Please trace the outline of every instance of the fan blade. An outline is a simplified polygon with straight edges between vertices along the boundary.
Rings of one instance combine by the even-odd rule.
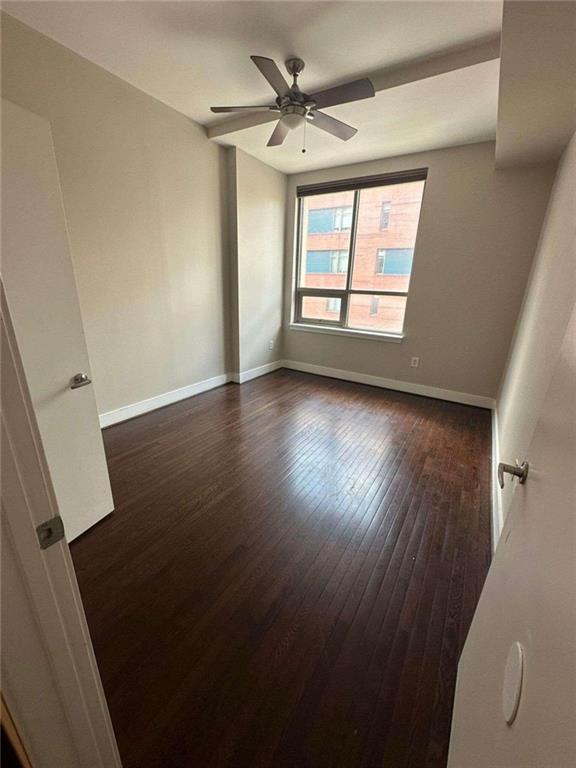
[[[314,101],[317,109],[322,109],[327,107],[373,97],[375,96],[375,91],[372,83],[368,78],[364,78],[309,95],[310,101]]]
[[[278,146],[282,144],[290,131],[290,129],[279,120],[266,146]]]
[[[264,57],[252,55],[251,58],[278,96],[284,96],[289,92],[290,88],[276,64],[272,59]]]
[[[313,119],[309,120],[309,123],[345,141],[351,138],[357,133],[357,129],[324,113],[313,110],[310,114]]]
[[[279,107],[275,105],[270,105],[266,106],[234,106],[212,107],[210,108],[213,113],[223,113],[243,111],[279,111]]]

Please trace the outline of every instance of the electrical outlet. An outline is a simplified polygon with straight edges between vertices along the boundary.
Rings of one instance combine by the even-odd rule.
[[[268,343],[268,348],[271,352],[274,348],[274,341],[272,338]]]
[[[417,368],[419,365],[419,357],[415,356],[410,358],[410,367]]]

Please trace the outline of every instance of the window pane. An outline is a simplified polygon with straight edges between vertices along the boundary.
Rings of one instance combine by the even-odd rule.
[[[348,327],[379,332],[402,333],[404,318],[407,296],[373,296],[366,294],[350,294],[348,316]]]
[[[341,303],[341,299],[336,297],[305,296],[302,300],[302,319],[313,320],[321,320],[325,321],[338,322],[340,317]]]
[[[299,287],[328,288],[345,288],[354,196],[354,192],[338,192],[302,198],[302,225],[301,260],[299,282]]]
[[[407,291],[412,267],[412,261],[424,186],[424,181],[420,181],[360,190],[359,205],[352,288],[366,290],[378,290]]]

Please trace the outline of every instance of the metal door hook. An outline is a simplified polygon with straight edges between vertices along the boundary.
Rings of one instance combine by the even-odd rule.
[[[79,388],[87,385],[91,383],[91,379],[87,375],[86,373],[78,373],[73,376],[70,384],[70,388],[73,389]]]
[[[529,464],[525,461],[519,464],[517,459],[515,466],[513,465],[501,462],[499,463],[497,472],[499,485],[502,490],[504,487],[504,473],[506,473],[519,478],[519,483],[524,484],[527,478],[529,469]]]

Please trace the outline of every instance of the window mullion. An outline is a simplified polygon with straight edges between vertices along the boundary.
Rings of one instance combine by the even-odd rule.
[[[340,315],[339,319],[339,323],[342,327],[346,327],[346,324],[348,315],[349,295],[350,295],[347,290],[343,295],[341,301]]]
[[[302,318],[302,307],[303,295],[298,288],[296,291],[296,309],[295,316],[296,322],[301,322]]]
[[[303,198],[299,197],[297,199],[296,222],[296,269],[295,280],[293,284],[295,290],[301,287],[303,264],[302,241],[303,237]]]
[[[347,327],[348,321],[348,317],[349,297],[352,286],[352,282],[356,244],[356,237],[360,194],[360,190],[354,190],[354,196],[350,235],[349,247],[348,268],[346,284],[346,293],[345,300],[342,304],[342,310],[340,320],[343,327]]]

